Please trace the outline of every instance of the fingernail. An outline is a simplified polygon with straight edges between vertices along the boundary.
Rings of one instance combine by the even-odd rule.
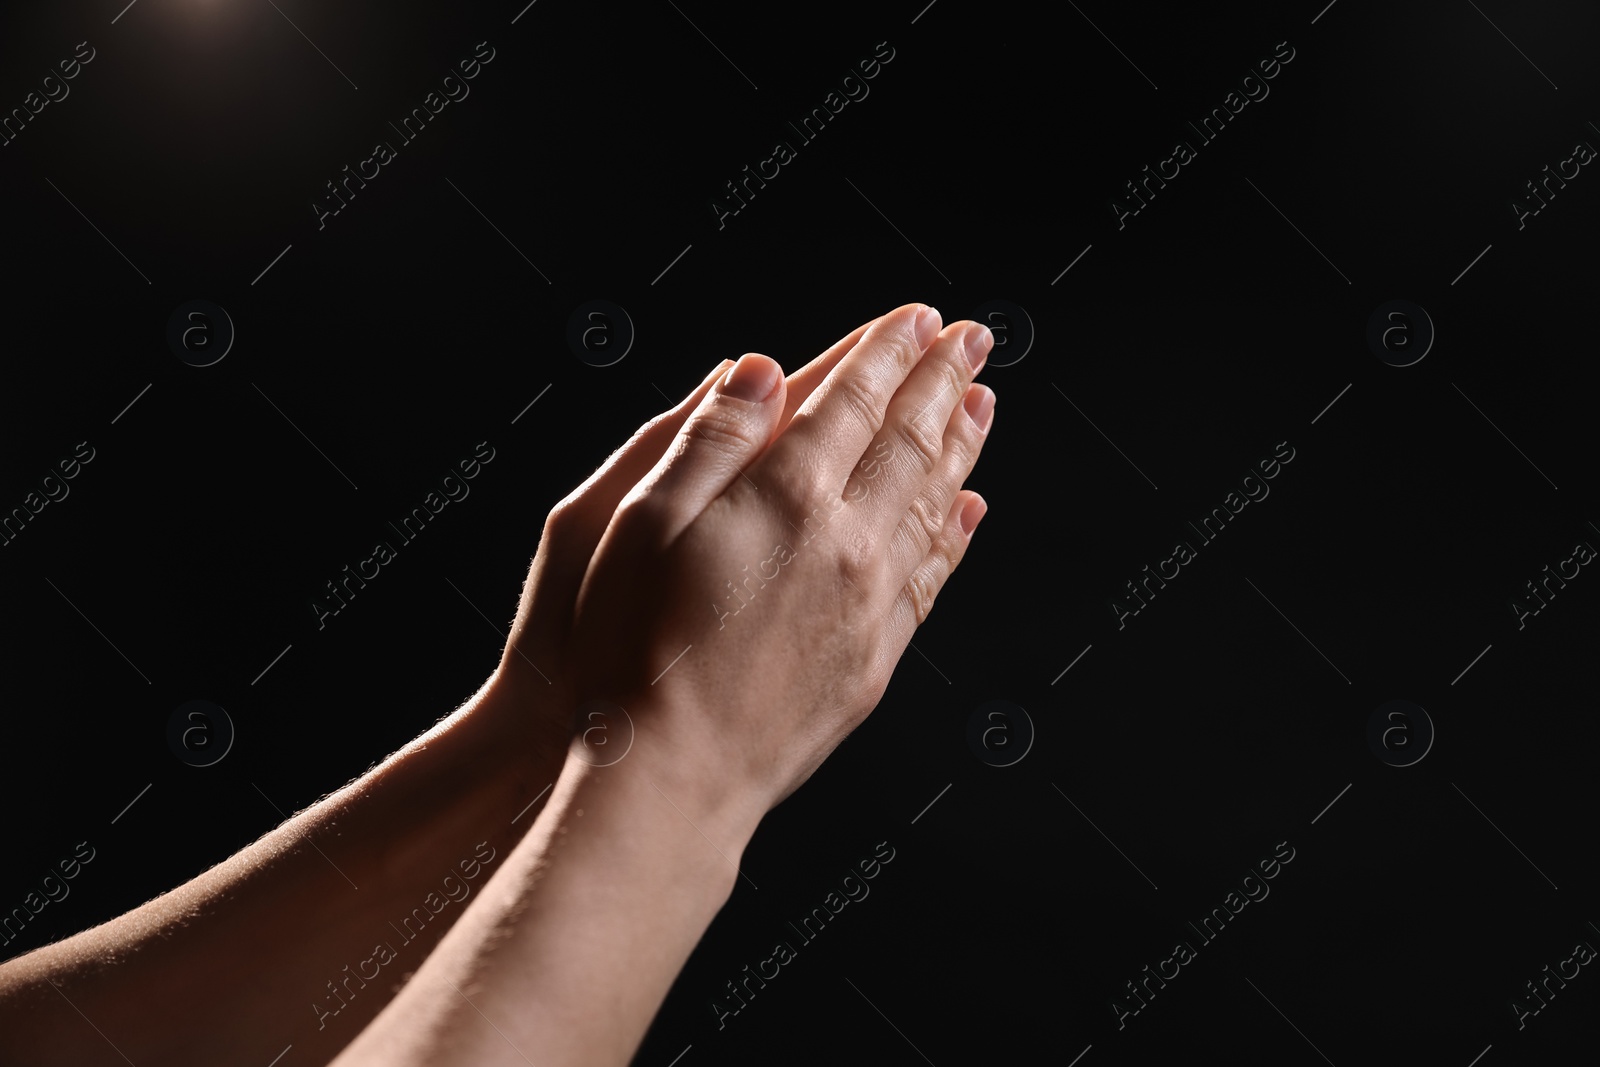
[[[963,407],[981,432],[987,433],[991,422],[995,398],[994,392],[983,384],[973,383],[965,395]]]
[[[942,328],[942,319],[937,309],[930,306],[925,306],[918,313],[915,328],[919,346],[924,350],[930,346],[937,337]]]
[[[763,401],[772,395],[779,383],[781,376],[774,361],[746,353],[736,362],[723,381],[721,392],[725,395],[738,399],[753,402]]]
[[[981,324],[974,324],[965,334],[964,342],[967,357],[974,372],[981,368],[993,346],[993,336],[989,328]]]
[[[974,494],[960,513],[959,520],[964,533],[970,536],[987,511],[987,505],[981,496]]]

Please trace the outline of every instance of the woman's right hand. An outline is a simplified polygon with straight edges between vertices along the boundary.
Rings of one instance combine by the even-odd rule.
[[[626,742],[616,729],[625,717],[635,733],[627,752],[671,798],[686,796],[699,808],[735,808],[756,818],[791,793],[877,704],[914,630],[926,619],[987,505],[963,486],[986,439],[994,393],[972,381],[994,342],[985,326],[965,320],[942,329],[934,309],[909,303],[869,324],[803,404],[789,405],[782,369],[765,356],[747,355],[702,400],[657,463],[621,500],[594,552],[577,595],[569,652],[579,716],[572,752],[592,764],[615,760],[623,748],[592,746],[586,723],[602,716],[607,742]]]
[[[575,712],[576,680],[567,668],[574,602],[596,547],[624,497],[656,466],[708,392],[734,361],[725,360],[677,405],[646,422],[589,477],[555,506],[547,517],[502,656],[485,698],[474,714],[487,724],[481,742],[491,764],[535,772],[527,779],[529,792],[558,775],[576,726],[582,736],[599,737],[595,724]],[[788,378],[781,424],[786,426],[799,404],[805,401],[873,323],[859,325]]]

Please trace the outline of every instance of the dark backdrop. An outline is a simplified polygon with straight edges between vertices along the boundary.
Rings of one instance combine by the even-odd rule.
[[[21,109],[0,152],[7,341],[0,400],[0,508],[24,508],[0,547],[4,624],[5,910],[84,840],[96,859],[4,952],[11,955],[103,921],[197,874],[384,756],[468,696],[493,667],[545,512],[632,431],[724,358],[759,349],[791,369],[869,316],[921,299],[952,320],[997,310],[996,428],[972,479],[991,512],[875,713],[755,836],[739,886],[670,994],[635,1062],[656,1067],[743,1063],[1147,1063],[1175,1053],[1234,1063],[1541,1063],[1588,1046],[1600,988],[1574,946],[1600,943],[1593,844],[1594,644],[1600,583],[1583,564],[1599,541],[1589,378],[1596,204],[1595,11],[1579,3],[977,4],[948,0],[769,8],[709,3],[311,4],[298,0],[95,0],[0,15],[0,106]],[[379,577],[319,628],[313,600],[481,440],[496,458]],[[223,708],[236,736],[220,763],[186,766],[166,732],[175,709],[194,699]],[[860,859],[894,856],[813,943],[790,933]],[[712,1001],[782,939],[798,956],[720,1027]],[[408,141],[392,125],[444,89],[458,95]],[[1526,986],[1548,968],[1574,976],[1539,1011]],[[348,168],[376,175],[339,206],[327,187]],[[1178,975],[1139,1002],[1128,989],[1148,968]],[[587,348],[569,343],[569,323],[599,300]],[[1238,511],[1210,541],[1192,524],[1231,504]],[[1230,903],[1239,913],[1209,942],[1198,924]],[[492,53],[468,83],[442,81],[462,60]],[[809,142],[788,123],[837,106]],[[324,1062],[330,1051],[295,1047],[283,1064]],[[771,178],[731,198],[746,166]]]

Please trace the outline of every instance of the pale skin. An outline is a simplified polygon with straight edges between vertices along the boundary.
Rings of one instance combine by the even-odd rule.
[[[549,514],[499,666],[467,704],[387,761],[207,872],[122,917],[0,965],[0,1057],[39,1064],[267,1062],[292,1043],[284,1063],[626,1065],[697,941],[733,891],[741,855],[764,814],[796,789],[881,699],[895,665],[962,556],[985,503],[963,487],[993,419],[994,393],[972,381],[993,341],[985,328],[965,320],[943,328],[935,310],[911,303],[861,326],[786,380],[775,360],[755,354],[717,368],[680,405],[651,421]],[[389,931],[453,873],[471,895],[444,903],[409,945]],[[590,741],[591,709],[605,708],[608,739],[633,738],[622,758]],[[383,939],[399,950],[370,982],[348,980]],[[457,865],[491,854],[472,879]]]

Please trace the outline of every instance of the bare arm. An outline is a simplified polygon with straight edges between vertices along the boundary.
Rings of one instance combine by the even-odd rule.
[[[268,1062],[289,1044],[331,1057],[385,1006],[406,973],[415,969],[515,846],[535,814],[510,819],[554,779],[560,766],[499,745],[489,721],[502,693],[488,685],[464,709],[371,771],[196,878],[111,921],[0,966],[0,1047],[5,1061],[47,1064]],[[371,962],[378,944],[392,944],[397,958],[380,968]]]
[[[573,604],[587,564],[618,503],[656,463],[728,362],[724,360],[681,404],[646,424],[547,518],[503,657],[492,679],[459,711],[377,767],[188,883],[97,927],[0,965],[0,1061],[38,1064],[268,1062],[290,1044],[300,1061],[327,1062],[375,1017],[463,912],[532,823],[561,771],[572,726],[573,679],[563,670]],[[862,325],[790,379],[791,407],[806,397],[867,328]]]
[[[677,974],[736,883],[740,858],[762,815],[798,787],[878,702],[905,647],[960,558],[986,505],[962,487],[986,435],[994,395],[970,382],[993,343],[986,329],[967,322],[940,330],[936,311],[909,304],[875,322],[785,428],[782,375],[748,358],[696,410],[673,448],[623,501],[598,546],[578,596],[570,655],[580,694],[616,726],[632,724],[632,745],[621,758],[575,739],[550,805],[411,983],[335,1062],[337,1067],[415,1067],[437,1063],[619,1067],[630,1060]]]
[[[502,864],[471,909],[376,1024],[364,1031],[335,1062],[337,1067],[430,1065],[627,1064],[671,984],[735,885],[739,859],[761,813],[684,790],[656,777],[637,751],[614,766],[601,768],[571,757],[538,823]]]

